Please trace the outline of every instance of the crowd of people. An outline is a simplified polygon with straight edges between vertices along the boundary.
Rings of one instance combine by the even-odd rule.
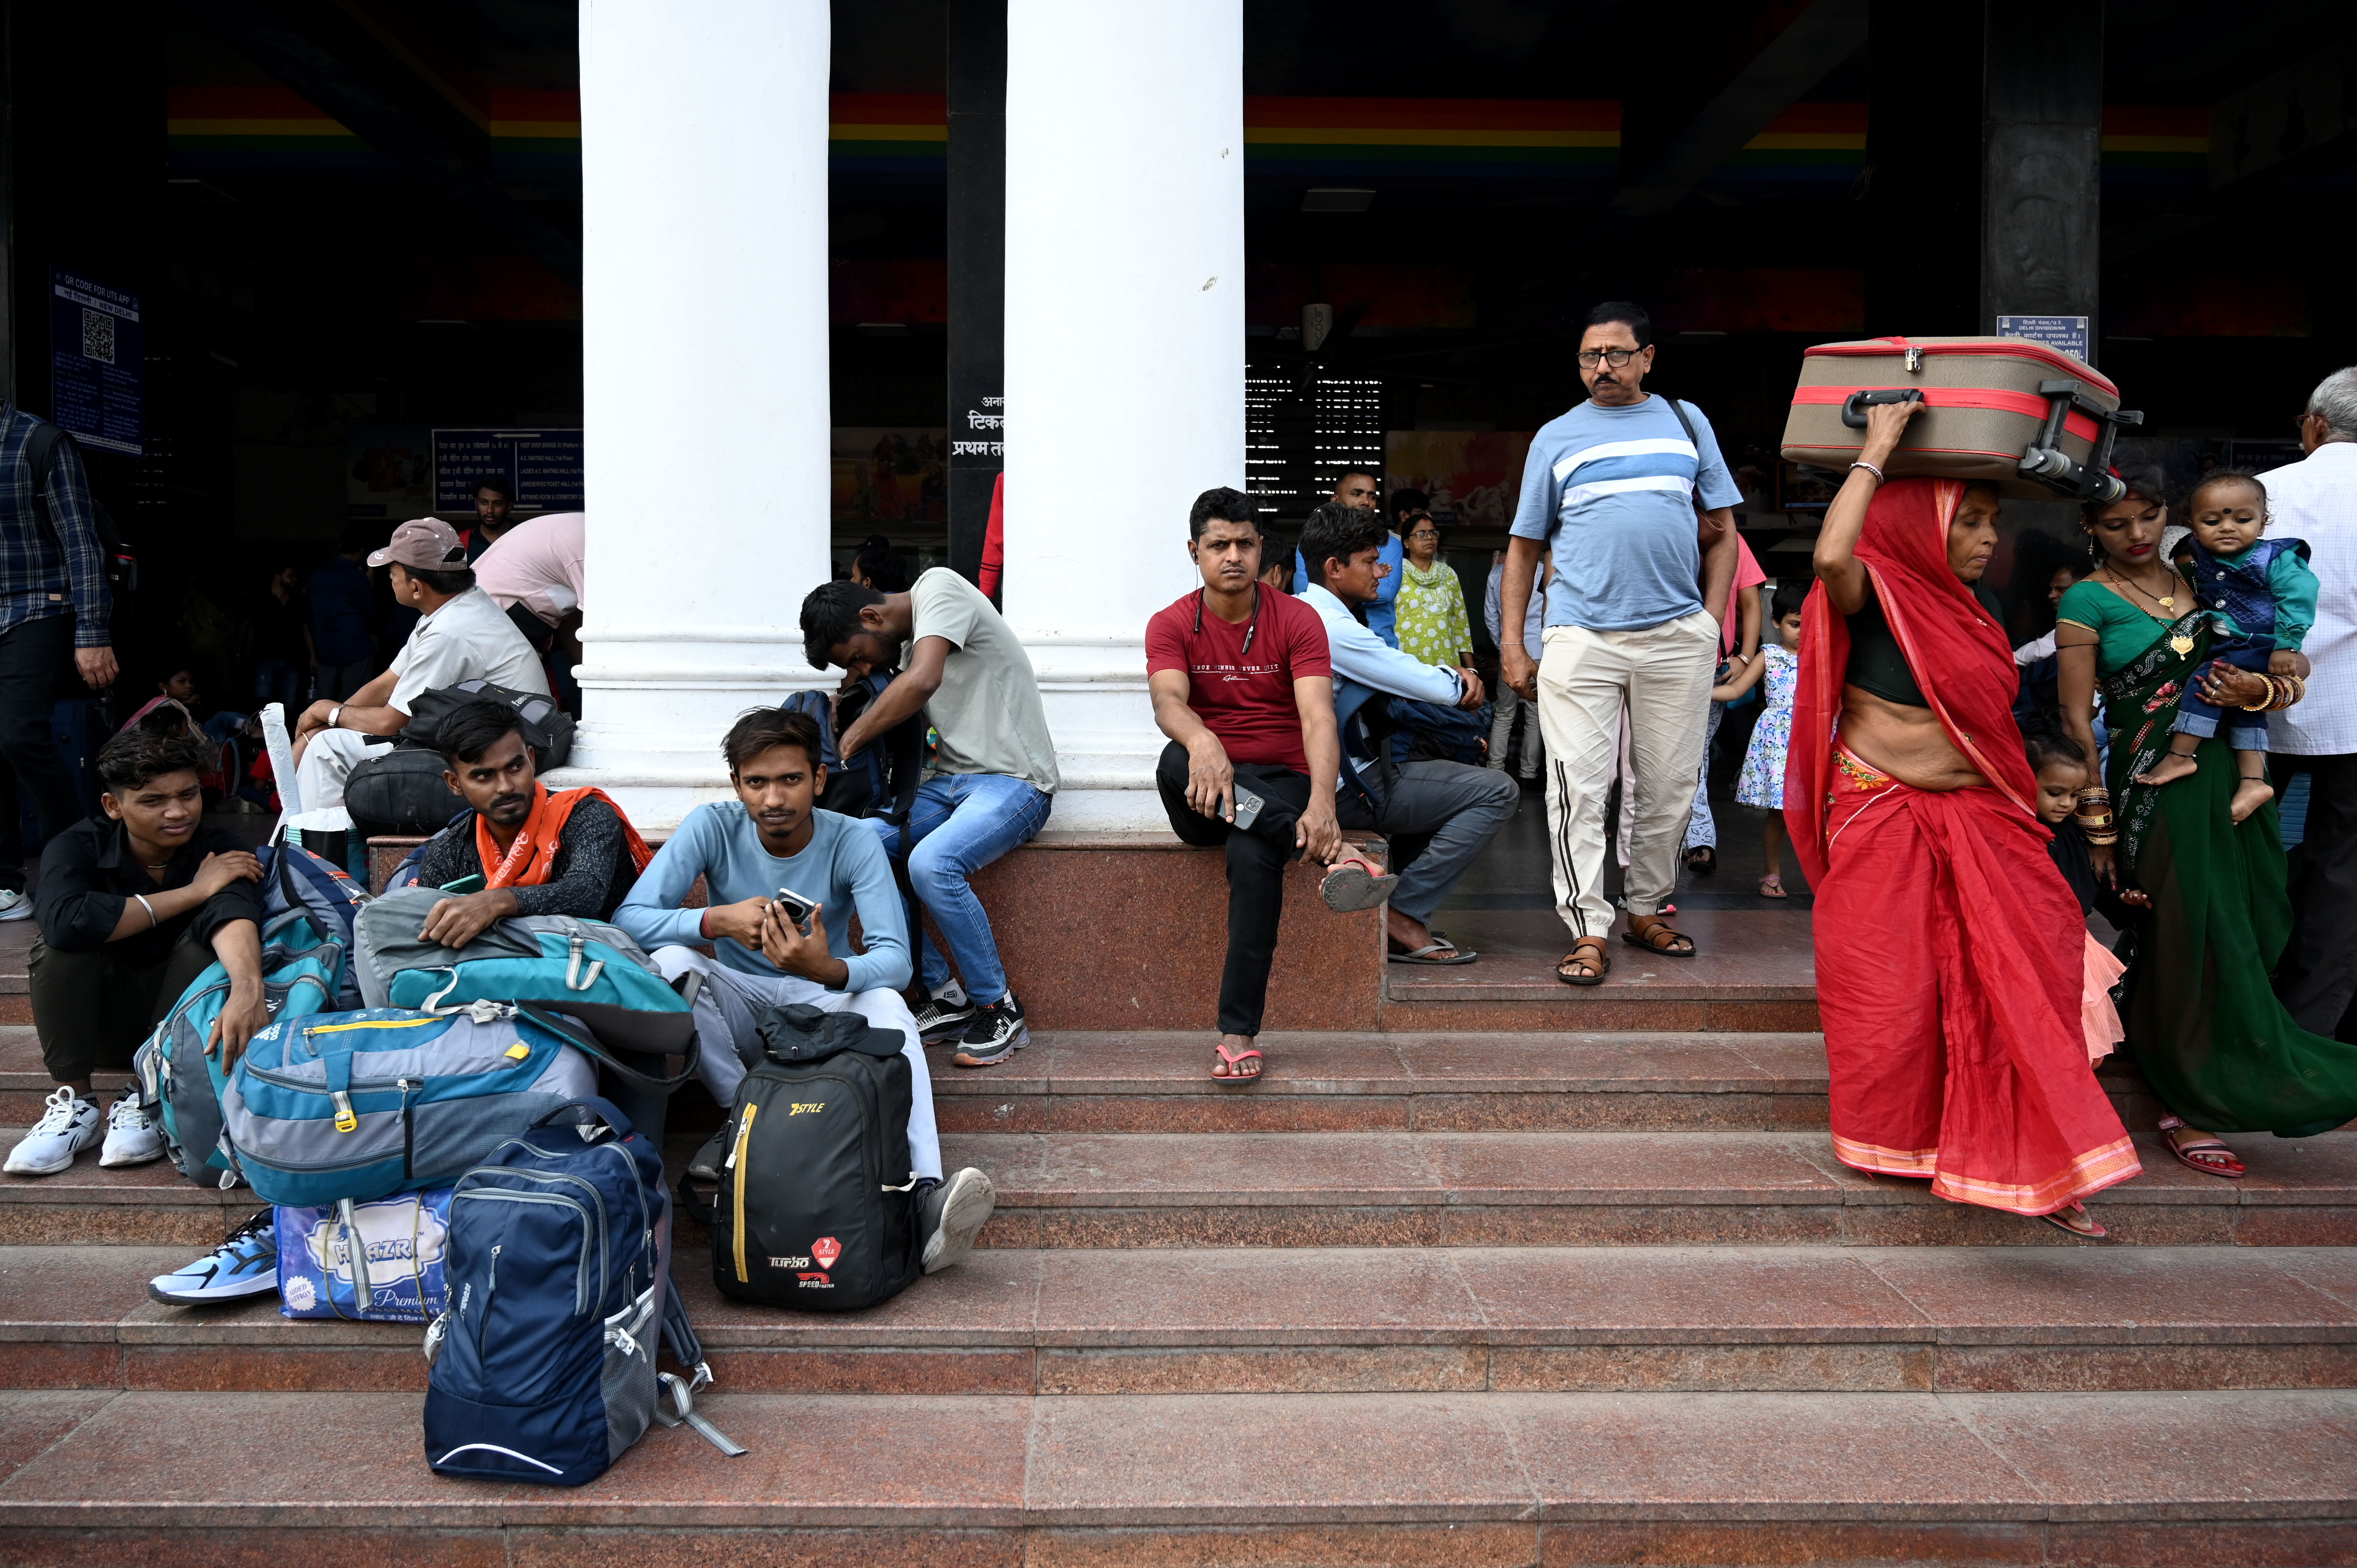
[[[1476,671],[1469,608],[1423,498],[1353,470],[1286,550],[1235,489],[1203,491],[1186,521],[1199,582],[1143,628],[1161,804],[1178,839],[1222,853],[1230,897],[1210,1076],[1240,1086],[1267,1070],[1262,1030],[1290,864],[1310,861],[1328,909],[1378,909],[1394,963],[1459,966],[1478,961],[1429,921],[1521,805],[1515,776],[1543,779],[1555,910],[1572,939],[1555,973],[1576,987],[1607,981],[1613,930],[1652,961],[1698,952],[1669,917],[1679,874],[1715,861],[1705,757],[1727,703],[1761,696],[1734,798],[1767,812],[1765,897],[1782,897],[1783,836],[1810,887],[1836,1155],[1859,1170],[1930,1179],[1936,1194],[2103,1235],[2081,1200],[2142,1167],[2092,1067],[2124,1041],[2164,1106],[2168,1152],[2206,1175],[2244,1174],[2221,1133],[2309,1134],[2357,1119],[2357,369],[2316,388],[2301,422],[2307,460],[2266,476],[2213,472],[2181,498],[2139,472],[2083,513],[2086,556],[2053,572],[2051,638],[2018,650],[1982,579],[1999,544],[2002,497],[1986,483],[1885,477],[1919,403],[1878,405],[1815,541],[1810,581],[1767,583],[1733,526],[1737,488],[1703,411],[1643,390],[1655,353],[1644,311],[1619,303],[1591,312],[1577,357],[1588,398],[1539,430],[1482,611],[1501,667],[1494,693]],[[758,1018],[781,1002],[851,1011],[906,1037],[916,1090],[911,1169],[928,1186],[929,1261],[960,1256],[991,1202],[985,1176],[942,1169],[922,1046],[946,1042],[959,1069],[1003,1064],[1030,1038],[974,876],[1048,824],[1061,779],[1030,660],[988,596],[946,567],[906,580],[878,549],[800,606],[805,656],[865,705],[748,709],[719,741],[734,800],[696,809],[658,850],[597,789],[550,790],[511,705],[463,706],[434,731],[447,788],[468,809],[420,852],[419,879],[478,888],[436,906],[425,935],[455,948],[514,914],[572,914],[616,923],[673,979],[694,972],[702,1079],[724,1105],[759,1054]],[[5,1169],[48,1175],[98,1143],[102,1165],[156,1158],[160,1140],[133,1096],[101,1108],[91,1074],[122,1066],[195,972],[218,960],[230,980],[215,1047],[226,1063],[263,1023],[254,856],[204,819],[207,736],[167,693],[101,752],[102,814],[52,833],[42,865],[31,977],[36,1022],[57,1092]],[[491,547],[430,518],[313,577],[310,661],[337,677],[295,725],[305,806],[333,806],[353,766],[407,730],[421,696],[471,680],[549,695],[549,650],[580,613],[578,517],[499,529]],[[37,800],[47,786],[9,747],[6,672],[88,641],[70,472],[59,467],[0,635],[0,748]],[[917,725],[923,772],[887,810],[827,811],[828,775]],[[364,671],[317,635],[351,628],[366,569],[383,568],[414,624],[388,662]],[[261,1277],[266,1226],[156,1284],[167,1300],[216,1299]],[[2297,886],[2290,879],[2273,800],[2295,770],[2314,780]],[[255,676],[282,702],[302,674],[281,658]],[[2051,657],[2050,708],[2023,669]],[[1605,889],[1609,834],[1623,870],[1617,901]],[[74,656],[94,682],[111,655],[93,644]]]

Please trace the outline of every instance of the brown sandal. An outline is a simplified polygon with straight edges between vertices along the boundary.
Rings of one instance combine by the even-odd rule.
[[[1638,917],[1632,913],[1622,937],[1629,944],[1641,948],[1657,956],[1688,958],[1695,955],[1695,946],[1691,937],[1672,928],[1659,915]],[[1663,943],[1685,943],[1683,948]]]
[[[1572,950],[1555,966],[1558,980],[1570,985],[1591,986],[1600,984],[1609,971],[1610,960],[1603,940],[1594,937],[1581,937],[1576,940]],[[1567,966],[1583,965],[1587,972],[1567,972]]]

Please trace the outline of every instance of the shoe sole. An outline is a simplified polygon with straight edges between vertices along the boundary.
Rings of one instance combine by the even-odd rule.
[[[31,918],[35,912],[29,901],[5,911],[0,911],[0,922],[20,920]]]
[[[148,1296],[160,1304],[177,1305],[205,1305],[250,1299],[277,1292],[277,1284],[274,1269],[269,1278],[258,1283],[202,1293],[176,1294],[163,1291],[151,1281],[147,1288]]]
[[[160,1145],[153,1151],[132,1158],[116,1157],[102,1154],[99,1163],[102,1168],[124,1168],[145,1165],[165,1157],[167,1151]]]
[[[70,1150],[63,1159],[56,1163],[38,1167],[20,1166],[11,1163],[0,1166],[0,1174],[26,1176],[43,1176],[60,1173],[70,1168],[81,1153],[90,1147],[89,1143]]]
[[[995,1208],[996,1190],[989,1177],[976,1168],[966,1167],[952,1176],[939,1230],[928,1244],[921,1272],[929,1275],[961,1262],[970,1254],[979,1232]]]
[[[1376,908],[1387,901],[1400,879],[1396,875],[1372,875],[1354,865],[1330,875],[1321,881],[1320,897],[1328,908],[1336,912],[1358,912]]]

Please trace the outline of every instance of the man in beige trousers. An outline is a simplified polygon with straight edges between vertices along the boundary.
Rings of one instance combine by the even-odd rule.
[[[1555,572],[1546,592],[1542,658],[1535,665],[1516,639],[1501,643],[1502,681],[1536,703],[1548,762],[1549,832],[1558,912],[1576,940],[1555,972],[1567,984],[1599,984],[1610,964],[1606,939],[1615,914],[1604,893],[1607,800],[1618,766],[1620,721],[1628,715],[1634,812],[1622,902],[1631,916],[1624,940],[1661,957],[1692,957],[1695,944],[1660,917],[1671,895],[1704,746],[1720,634],[1736,563],[1737,538],[1730,509],[1740,494],[1700,411],[1641,390],[1654,360],[1650,320],[1640,306],[1614,301],[1590,311],[1577,359],[1590,398],[1537,431],[1529,451],[1501,591],[1503,624],[1520,625],[1543,547],[1551,551]]]

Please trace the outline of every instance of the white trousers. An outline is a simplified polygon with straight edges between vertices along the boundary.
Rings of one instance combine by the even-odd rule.
[[[1678,858],[1704,750],[1719,634],[1718,624],[1705,611],[1657,626],[1632,631],[1602,632],[1572,627],[1546,628],[1538,678],[1538,704],[1549,769],[1548,822],[1557,911],[1575,936],[1604,936],[1615,913],[1603,892],[1607,800],[1619,764],[1623,714],[1629,734],[1630,834],[1622,899],[1632,915],[1653,916],[1674,891]]]
[[[724,1109],[729,1106],[746,1072],[763,1058],[758,1031],[759,1018],[773,1005],[801,1003],[829,1012],[852,1010],[876,1027],[901,1032],[907,1037],[902,1055],[910,1062],[912,1100],[908,1133],[911,1174],[920,1178],[942,1179],[942,1168],[928,1068],[916,1024],[899,993],[881,987],[856,993],[832,991],[799,975],[754,976],[728,967],[688,946],[664,946],[650,955],[667,982],[691,971],[705,977],[693,1008],[702,1048],[696,1075]]]

